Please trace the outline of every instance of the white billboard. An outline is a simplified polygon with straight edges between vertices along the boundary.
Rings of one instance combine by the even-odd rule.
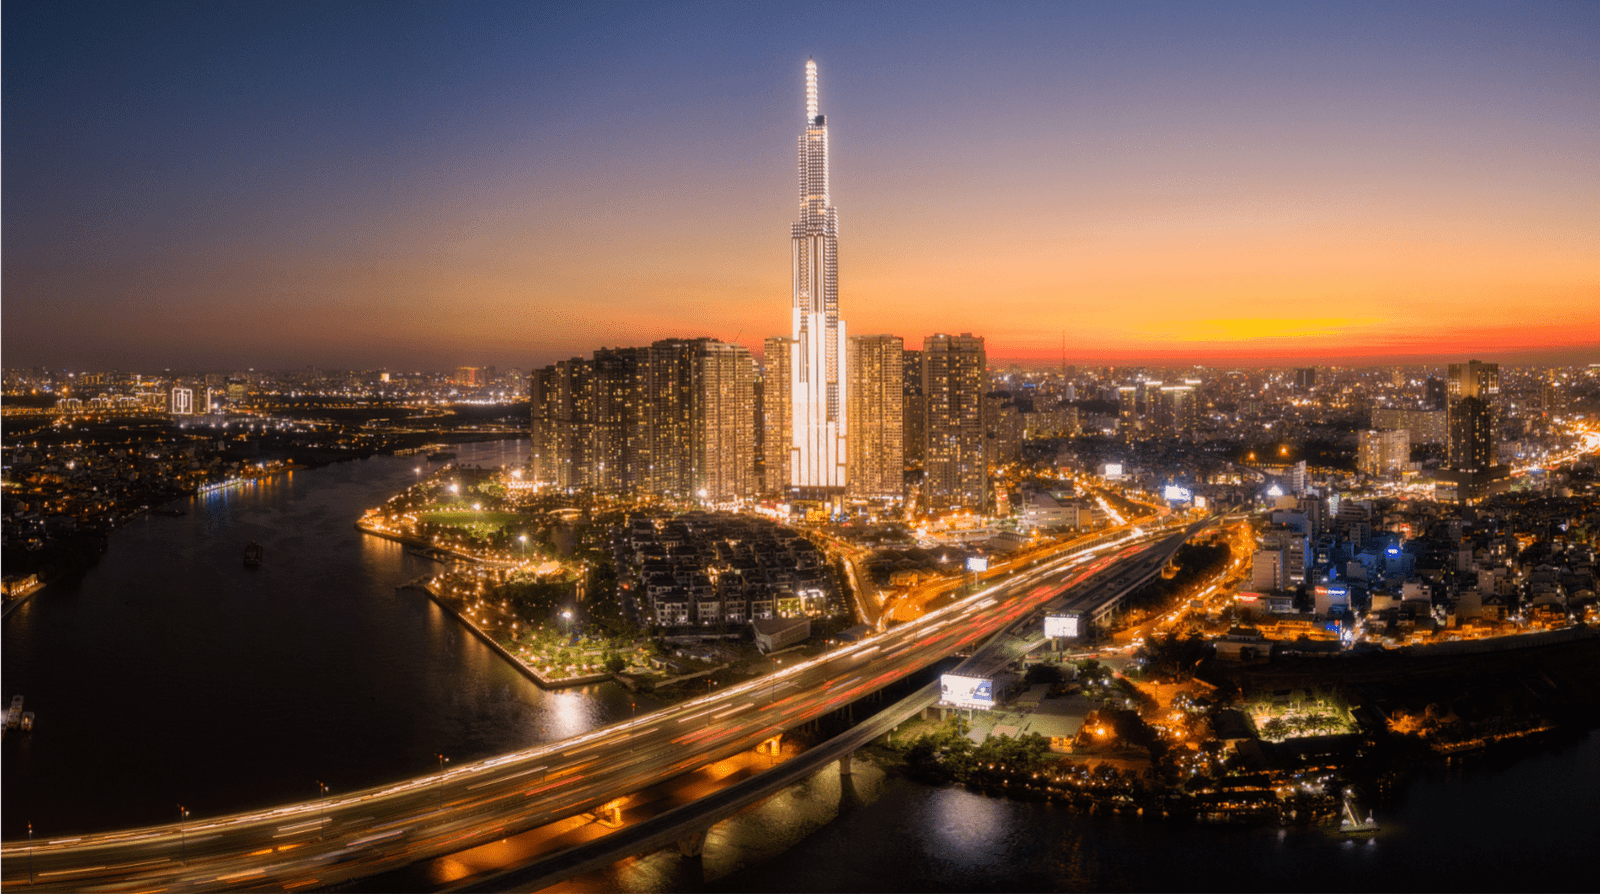
[[[952,674],[942,674],[941,679],[941,702],[959,707],[990,709],[994,708],[993,681],[989,679],[968,677]]]
[[[1121,463],[1105,463],[1101,472],[1103,472],[1102,477],[1111,481],[1118,481],[1122,479],[1123,475],[1123,467]]]
[[[1170,502],[1188,502],[1192,500],[1192,492],[1187,488],[1173,484],[1167,484],[1163,490],[1163,498]]]
[[[1079,615],[1047,615],[1044,620],[1044,636],[1049,637],[1067,637],[1071,638],[1079,636]]]
[[[987,557],[968,557],[966,560],[966,567],[969,572],[979,573],[988,571],[989,561]]]

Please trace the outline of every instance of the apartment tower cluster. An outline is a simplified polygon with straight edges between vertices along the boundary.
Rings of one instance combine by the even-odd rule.
[[[907,456],[925,469],[924,505],[933,510],[984,507],[988,461],[983,421],[987,371],[982,337],[930,335],[920,351],[906,351],[902,337],[890,335],[849,336],[840,311],[838,281],[838,213],[830,198],[828,126],[820,106],[817,65],[808,60],[805,71],[805,120],[798,142],[799,217],[790,227],[792,271],[789,335],[766,338],[763,372],[744,347],[709,339],[660,341],[648,347],[597,350],[591,359],[573,358],[531,373],[532,468],[536,480],[565,488],[619,494],[651,494],[721,506],[762,495],[840,505],[845,498],[892,502],[904,499]]]

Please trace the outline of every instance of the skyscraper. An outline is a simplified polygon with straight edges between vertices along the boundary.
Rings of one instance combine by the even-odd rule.
[[[1470,501],[1503,489],[1508,470],[1498,463],[1498,432],[1500,413],[1500,380],[1497,364],[1474,361],[1463,364],[1449,364],[1446,381],[1447,475],[1442,476],[1455,483],[1457,500]]]
[[[922,387],[922,350],[906,349],[903,355],[903,395],[904,417],[903,449],[906,462],[920,468],[924,458],[926,415],[926,402]]]
[[[986,495],[987,459],[983,421],[983,402],[987,384],[986,358],[983,338],[966,334],[951,336],[942,334],[925,337],[923,355],[923,389],[927,407],[922,498],[927,510],[937,512],[955,508],[984,509]]]
[[[177,415],[192,415],[194,411],[193,406],[193,389],[180,386],[172,389],[169,407],[172,414]]]
[[[747,349],[706,338],[661,340],[645,348],[598,349],[591,360],[573,357],[530,374],[531,463],[534,480],[567,489],[586,488],[602,493],[650,493],[685,501],[728,503],[755,495],[754,364]]]
[[[791,363],[794,341],[788,337],[774,336],[766,339],[764,349],[764,379],[765,383],[763,415],[764,433],[764,490],[769,491],[787,491],[792,485],[792,462],[795,452],[793,429]]]
[[[848,414],[853,430],[849,439],[849,490],[853,495],[899,500],[903,494],[904,473],[903,340],[897,335],[852,336],[848,341],[849,351]]]
[[[799,139],[799,218],[791,228],[793,296],[787,396],[791,444],[787,486],[805,496],[829,496],[841,493],[847,484],[848,438],[846,327],[839,313],[837,279],[837,210],[830,204],[828,133],[824,116],[819,113],[817,66],[809,59],[806,65],[806,127]]]
[[[1394,475],[1402,471],[1409,459],[1411,439],[1409,431],[1400,429],[1396,430],[1366,430],[1358,433],[1358,453],[1357,466],[1360,471],[1368,475],[1383,476]]]

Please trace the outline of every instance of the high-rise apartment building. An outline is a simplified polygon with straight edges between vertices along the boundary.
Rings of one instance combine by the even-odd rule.
[[[927,407],[922,498],[927,510],[937,512],[956,508],[983,509],[986,501],[987,460],[982,411],[987,379],[984,338],[965,333],[959,336],[937,335],[925,337],[923,352],[923,389]]]
[[[856,496],[899,500],[903,495],[904,469],[904,449],[903,338],[889,335],[852,336],[848,341],[848,417],[851,421],[848,461],[850,493]]]
[[[1456,499],[1470,501],[1504,489],[1508,470],[1499,464],[1497,441],[1501,408],[1498,364],[1474,362],[1448,365],[1446,381],[1447,472],[1442,476],[1456,484]]]
[[[787,491],[792,485],[792,459],[796,451],[793,432],[791,362],[795,341],[786,337],[774,336],[766,339],[764,349],[765,388],[763,397],[764,451],[764,490],[768,492]]]
[[[568,359],[530,373],[530,463],[535,480],[568,489],[586,488],[603,493],[644,493],[717,504],[755,495],[754,364],[746,348],[703,338],[662,340],[644,348],[599,349],[591,359]]]
[[[1391,476],[1400,473],[1409,461],[1411,438],[1408,430],[1369,430],[1360,432],[1358,436],[1358,469],[1365,474],[1380,476]]]
[[[645,376],[647,371],[648,349],[642,348],[596,349],[590,362],[589,435],[590,486],[599,493],[634,493],[642,488],[645,469],[648,465]]]
[[[806,102],[805,129],[799,138],[799,219],[791,227],[793,296],[787,396],[789,417],[791,446],[786,487],[805,496],[829,496],[843,493],[847,483],[849,425],[847,399],[849,374],[845,323],[839,315],[837,272],[838,215],[830,202],[828,132],[824,115],[819,114],[817,65],[809,59],[806,66]]]
[[[1445,381],[1430,375],[1424,384],[1424,406],[1431,410],[1444,411],[1447,406],[1447,390]]]
[[[190,415],[194,414],[193,399],[193,390],[187,387],[180,386],[172,388],[169,407],[170,412],[175,415]]]
[[[711,504],[721,505],[752,497],[756,490],[755,470],[754,401],[755,363],[745,346],[698,338],[694,344],[692,362],[691,413],[689,485],[696,499]]]
[[[906,462],[920,467],[924,460],[926,428],[926,400],[922,387],[922,350],[908,349],[903,352],[903,397],[904,419],[903,436],[904,454]]]
[[[1446,413],[1442,410],[1379,407],[1371,409],[1372,428],[1382,431],[1407,430],[1412,444],[1428,444],[1445,445],[1447,437]]]
[[[1316,367],[1297,368],[1295,370],[1295,387],[1297,391],[1306,392],[1314,389],[1316,382]]]

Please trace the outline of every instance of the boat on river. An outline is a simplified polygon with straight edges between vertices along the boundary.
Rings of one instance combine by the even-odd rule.
[[[264,551],[262,546],[256,542],[252,542],[247,545],[244,554],[244,565],[247,567],[258,567],[262,562]]]

